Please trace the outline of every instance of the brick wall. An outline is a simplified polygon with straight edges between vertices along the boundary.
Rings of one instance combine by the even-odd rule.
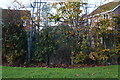
[[[30,19],[30,11],[22,10],[13,10],[3,9],[2,12],[3,23],[6,24],[14,24],[12,23],[17,24],[22,23],[22,21],[21,17],[26,16],[24,17],[29,17]]]

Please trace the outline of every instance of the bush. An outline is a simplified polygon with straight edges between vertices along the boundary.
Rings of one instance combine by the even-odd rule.
[[[80,53],[74,55],[74,56],[71,57],[72,61],[76,64],[77,63],[85,63],[87,58],[87,55],[82,52],[78,52]]]
[[[89,54],[89,58],[95,62],[99,63],[100,64],[108,64],[109,63],[110,64],[117,63],[117,59],[119,56],[120,55],[116,54],[116,51],[108,49],[103,49],[101,50],[96,52],[92,52]]]
[[[56,47],[54,38],[54,34],[50,31],[52,31],[52,28],[51,27],[47,27],[49,28],[42,29],[40,33],[37,33],[38,37],[37,35],[37,39],[35,43],[34,42],[35,48],[35,52],[33,56],[33,60],[37,61],[38,62],[46,62],[47,64],[48,60],[48,59],[51,53],[53,53],[53,51],[54,51]]]
[[[14,64],[16,61],[16,63],[19,62],[24,62],[25,61],[25,57],[27,53],[27,46],[28,48],[27,43],[27,34],[25,30],[24,31],[23,26],[19,25],[21,26],[16,25],[12,24],[14,25],[5,25],[4,24],[2,33],[3,41],[3,47],[2,45],[3,49],[3,58],[2,56],[3,62],[5,60],[10,64]]]
[[[70,51],[71,49],[70,47],[72,42],[72,38],[69,33],[69,36],[67,32],[68,31],[70,30],[69,26],[61,25],[54,27],[50,27],[44,28],[39,32],[41,33],[37,33],[37,35],[36,39],[37,39],[35,43],[34,44],[36,45],[35,50],[34,57],[33,55],[33,60],[37,61],[38,62],[43,62],[50,63],[49,60],[53,60],[48,58],[51,58],[49,57],[54,58],[56,57],[52,57],[50,56],[54,56],[53,55],[60,58],[60,56],[71,55],[66,53],[64,55],[64,52],[60,52],[62,50],[68,49],[68,47]],[[63,62],[62,60],[58,62]],[[67,59],[66,57],[65,61]],[[58,55],[59,52],[59,56]]]

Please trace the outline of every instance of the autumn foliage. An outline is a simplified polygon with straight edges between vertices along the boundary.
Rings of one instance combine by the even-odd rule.
[[[44,28],[37,32],[37,29],[33,36],[32,51],[31,57],[31,61],[39,63],[42,62],[42,63],[46,63],[47,65],[52,64],[109,64],[116,64],[119,57],[120,57],[120,52],[119,54],[120,48],[119,37],[119,33],[116,29],[116,24],[117,26],[119,22],[115,23],[113,19],[102,19],[95,23],[97,25],[93,26],[87,24],[87,18],[82,15],[82,11],[80,8],[81,6],[86,5],[85,3],[73,2],[66,3],[62,2],[58,3],[54,3],[51,7],[56,9],[57,13],[53,15],[54,14],[47,13],[49,14],[49,18],[48,19],[55,22],[55,25],[57,22],[57,26],[45,26]],[[27,33],[23,30],[22,26],[12,25],[8,25],[3,27],[3,40],[4,38],[3,45],[3,59],[7,60],[7,62],[12,63],[18,61],[18,60],[23,63],[25,62],[27,51],[27,40],[29,37],[25,34]],[[62,7],[57,7],[55,6],[59,5]],[[117,20],[118,22],[118,19],[114,19]]]

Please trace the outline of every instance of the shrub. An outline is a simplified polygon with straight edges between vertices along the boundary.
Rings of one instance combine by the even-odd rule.
[[[85,63],[86,59],[87,59],[87,55],[82,52],[80,52],[71,57],[72,61],[75,63]]]
[[[14,25],[5,25],[4,24],[2,33],[3,41],[3,47],[2,45],[3,49],[3,56],[2,54],[3,58],[1,59],[5,60],[10,64],[12,64],[16,62],[17,64],[18,60],[20,62],[24,62],[25,61],[25,57],[27,53],[27,46],[28,48],[27,43],[27,34],[25,30],[24,32],[23,26],[19,25],[21,26],[16,25],[12,24]]]
[[[38,37],[37,35],[37,39],[35,43],[34,42],[35,46],[35,52],[33,58],[33,60],[40,62],[40,61],[45,62],[47,63],[48,61],[48,59],[51,53],[53,53],[53,51],[54,51],[56,47],[54,38],[54,34],[50,31],[52,31],[52,28],[51,27],[47,27],[49,28],[42,29],[40,33],[37,33]]]

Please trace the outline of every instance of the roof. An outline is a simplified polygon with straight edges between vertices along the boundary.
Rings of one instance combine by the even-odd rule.
[[[93,15],[104,12],[111,10],[118,6],[120,4],[120,0],[119,2],[110,2],[106,4],[100,6],[92,12],[88,15]]]
[[[14,10],[6,9],[2,9],[2,15],[3,23],[6,24],[10,24],[8,23],[14,24],[12,23],[17,24],[22,23],[23,20],[21,18],[24,16],[28,17],[29,19],[31,15],[30,12],[31,11],[23,10]]]

